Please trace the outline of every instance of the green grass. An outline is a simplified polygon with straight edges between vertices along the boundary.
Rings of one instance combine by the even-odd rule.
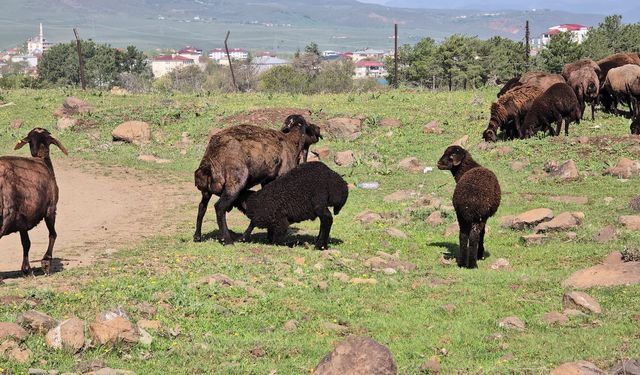
[[[344,334],[322,328],[322,323],[335,322],[348,326],[348,334],[365,334],[388,346],[396,358],[401,374],[418,374],[421,363],[438,356],[444,373],[539,374],[567,361],[588,359],[606,370],[618,359],[640,354],[637,319],[640,290],[638,286],[588,290],[602,305],[604,314],[573,319],[564,326],[549,327],[541,320],[544,313],[562,309],[562,281],[576,270],[596,264],[609,253],[640,241],[640,235],[621,229],[616,241],[601,245],[591,239],[604,225],[617,223],[617,216],[630,213],[628,202],[638,194],[636,178],[624,183],[601,172],[622,157],[640,158],[638,144],[623,139],[601,146],[569,142],[576,136],[620,136],[629,133],[628,120],[598,113],[596,121],[571,126],[571,138],[542,138],[498,144],[514,148],[507,156],[476,149],[495,90],[443,93],[399,92],[310,96],[252,94],[199,96],[137,95],[121,97],[104,93],[55,90],[5,92],[5,100],[17,104],[0,110],[0,154],[27,154],[11,151],[15,142],[34,126],[54,127],[53,111],[67,95],[76,95],[90,102],[96,111],[81,117],[83,125],[76,130],[54,131],[75,158],[131,167],[188,181],[202,156],[208,129],[221,123],[223,117],[262,107],[303,107],[327,116],[365,116],[363,136],[352,142],[326,139],[316,146],[329,146],[332,152],[353,149],[358,161],[352,168],[342,168],[327,162],[350,182],[380,181],[380,190],[351,190],[347,206],[335,219],[331,235],[341,256],[325,258],[311,246],[281,247],[253,243],[224,247],[214,240],[195,245],[191,240],[196,207],[190,203],[180,210],[181,223],[174,235],[157,237],[122,250],[105,263],[61,272],[46,280],[47,287],[25,289],[11,284],[0,287],[0,294],[16,294],[39,302],[37,309],[59,318],[72,314],[91,322],[101,310],[120,305],[129,311],[134,321],[142,317],[135,306],[144,301],[160,307],[156,316],[166,328],[181,328],[178,336],[155,331],[152,347],[95,347],[76,355],[48,350],[41,336],[31,335],[24,344],[33,351],[32,363],[21,365],[0,359],[0,367],[22,374],[31,366],[72,372],[77,361],[98,358],[115,368],[126,368],[142,374],[185,373],[264,374],[275,368],[279,374],[307,374]],[[423,222],[430,210],[406,213],[413,200],[385,204],[382,197],[401,188],[438,196],[449,204],[455,182],[448,172],[411,174],[397,169],[398,160],[413,155],[432,167],[448,144],[466,134],[470,137],[467,145],[477,161],[497,172],[504,194],[498,214],[490,220],[486,244],[490,256],[475,271],[443,266],[437,261],[447,248],[457,246],[457,236],[443,237],[445,225],[433,228]],[[523,233],[500,228],[498,217],[547,206],[556,212],[583,211],[587,217],[572,241],[559,232],[544,246],[524,247],[519,240]],[[110,143],[110,132],[118,123],[131,119],[149,121],[162,140],[143,147]],[[583,176],[575,182],[560,182],[544,178],[535,183],[526,179],[547,161],[573,158]],[[373,272],[362,263],[380,251],[400,253],[401,259],[417,264],[416,271],[387,275]],[[201,278],[221,272],[260,291],[202,285]],[[365,209],[395,215],[383,222],[362,226],[354,217]],[[510,315],[520,316],[528,326],[524,332],[503,331],[495,321]],[[27,301],[18,306],[0,306],[0,321],[15,321],[17,314],[32,308]],[[331,275],[341,271],[352,277],[373,277],[379,282],[375,285],[344,284]],[[583,195],[589,198],[587,206],[550,202],[548,195]],[[136,159],[140,151],[173,160],[167,165],[147,164]],[[438,120],[446,131],[443,135],[424,134],[421,127],[432,120]],[[195,142],[183,156],[174,145],[186,131]],[[500,257],[508,259],[514,271],[491,271],[488,265]],[[399,118],[404,126],[391,130],[377,126],[383,117]],[[294,225],[302,234],[317,235],[318,221]],[[409,240],[390,238],[384,230],[394,226],[406,232]],[[248,221],[234,213],[230,222],[236,232],[243,230]],[[527,159],[530,163],[522,172],[511,171],[510,161]],[[203,230],[206,234],[216,229],[213,213],[208,213]],[[21,130],[12,130],[6,125],[17,117],[27,122]],[[291,318],[299,322],[297,331],[287,332],[282,327]],[[263,347],[266,355],[256,358],[250,350]],[[441,309],[446,303],[457,306],[453,314]],[[455,214],[445,215],[446,225],[455,222]],[[316,288],[319,281],[329,282],[326,291]],[[604,204],[604,197],[614,197],[612,204]],[[471,104],[477,96],[483,104]],[[294,260],[305,257],[303,266]],[[293,272],[300,266],[304,275]]]

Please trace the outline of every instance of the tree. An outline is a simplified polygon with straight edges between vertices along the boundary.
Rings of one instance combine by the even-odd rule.
[[[432,38],[424,38],[414,46],[406,44],[400,47],[398,53],[398,82],[427,87],[433,87],[435,84],[435,78],[441,74],[441,70],[436,58],[438,51],[438,47]],[[386,60],[386,66],[392,66],[393,62],[393,58],[389,56]],[[392,69],[389,73],[388,80],[393,81],[395,72]]]
[[[564,64],[576,61],[582,58],[584,54],[582,46],[573,41],[571,33],[567,32],[563,32],[555,35],[552,35],[550,41],[544,49],[540,52],[540,56],[543,67],[548,71],[554,73],[561,73]]]
[[[469,37],[458,34],[454,34],[446,39],[439,47],[437,60],[447,81],[449,90],[453,89],[454,83],[466,89],[469,84],[475,86],[482,81],[481,78],[482,69],[479,60],[478,50],[479,48],[479,40],[475,37]]]
[[[640,51],[640,23],[632,24],[622,24],[622,16],[618,15],[613,15],[606,17],[597,27],[592,29],[587,33],[587,37],[583,45],[586,55],[595,60],[599,59],[618,52],[636,52]]]
[[[494,84],[498,82],[504,82],[523,73],[525,61],[525,48],[522,42],[517,42],[504,38],[496,36],[482,42],[480,49],[480,59],[483,67],[486,83]]]
[[[270,92],[293,93],[303,93],[309,88],[309,77],[303,72],[295,68],[291,65],[281,65],[272,68],[266,72],[261,77],[261,85],[263,90]]]
[[[353,81],[352,77],[354,73],[355,64],[349,59],[323,63],[319,73],[310,85],[310,91],[317,93],[337,93],[350,91],[353,87]]]
[[[310,44],[306,46],[304,50],[306,54],[311,54],[315,55],[319,57],[321,55],[318,44],[314,42],[311,42]]]

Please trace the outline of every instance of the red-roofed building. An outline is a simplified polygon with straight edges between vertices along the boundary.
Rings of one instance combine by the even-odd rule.
[[[188,46],[178,51],[178,55],[191,59],[195,61],[198,61],[200,57],[203,53],[203,50],[195,47],[189,46]]]
[[[178,55],[172,54],[174,55],[162,55],[157,57],[152,60],[152,69],[153,75],[157,78],[167,74],[172,71],[186,66],[192,65],[196,62],[193,59]]]
[[[586,26],[578,24],[561,24],[550,28],[544,33],[542,34],[541,38],[533,42],[540,48],[546,45],[550,42],[552,36],[555,35],[566,32],[570,32],[572,39],[575,43],[581,44],[585,40],[588,29]]]
[[[385,76],[387,72],[386,71],[384,63],[377,61],[365,60],[361,60],[355,63],[355,69],[354,78],[380,78]]]

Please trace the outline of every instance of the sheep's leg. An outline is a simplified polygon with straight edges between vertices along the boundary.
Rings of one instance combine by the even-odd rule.
[[[255,225],[253,221],[251,221],[249,225],[245,231],[243,235],[242,240],[244,242],[248,242],[251,234],[253,230],[255,227]]]
[[[472,223],[469,237],[469,241],[467,258],[467,262],[464,267],[471,268],[477,268],[477,263],[481,233],[482,233],[484,227],[484,223]]]
[[[563,119],[561,114],[560,113],[556,113],[556,118],[555,116],[556,122],[556,127],[555,136],[558,136],[560,133],[560,131],[562,128]]]
[[[595,119],[595,101],[592,101],[590,104],[592,117],[592,121],[596,120]]]
[[[32,269],[31,269],[29,261],[29,254],[31,243],[27,230],[23,231],[20,231],[21,242],[23,249],[23,260],[21,268],[22,273],[26,276],[33,275]]]
[[[199,205],[196,224],[196,230],[193,237],[194,242],[199,242],[202,240],[201,235],[202,222],[205,214],[207,210],[208,204],[211,198],[212,194],[206,191],[202,191],[202,197],[201,201]]]
[[[47,250],[41,262],[42,268],[45,275],[49,275],[51,273],[53,256],[52,258],[53,249],[57,236],[55,228],[55,222],[56,218],[55,214],[45,217],[45,221],[49,234],[49,242]]]
[[[319,250],[327,249],[328,247],[329,236],[333,221],[333,218],[327,206],[315,211],[320,219],[321,224],[319,234],[316,240],[315,248]]]
[[[482,228],[480,234],[478,246],[477,257],[478,261],[484,259],[484,254],[485,250],[484,245],[485,227],[485,223],[482,223]]]
[[[233,244],[233,240],[231,237],[228,227],[226,219],[226,214],[227,210],[231,207],[239,195],[240,191],[233,193],[226,190],[220,197],[215,206],[216,213],[218,226],[222,236],[222,240],[225,245]]]
[[[468,223],[464,222],[465,221],[458,220],[459,224],[459,252],[457,260],[458,266],[465,267],[468,261],[469,234],[471,227]]]

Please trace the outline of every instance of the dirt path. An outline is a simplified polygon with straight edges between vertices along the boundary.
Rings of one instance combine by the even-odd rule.
[[[132,169],[104,167],[83,161],[63,159],[53,161],[60,193],[56,228],[59,235],[54,250],[54,271],[90,264],[101,258],[106,257],[120,247],[138,242],[147,237],[161,233],[166,233],[186,218],[176,216],[176,209],[198,199],[193,187],[186,182],[169,183]],[[19,234],[15,233],[0,239],[0,274],[6,281],[19,280],[22,255]],[[36,228],[29,232],[32,243],[30,258],[32,267],[36,268],[36,275],[40,272],[40,261],[46,249],[48,238],[46,227],[43,220]]]

